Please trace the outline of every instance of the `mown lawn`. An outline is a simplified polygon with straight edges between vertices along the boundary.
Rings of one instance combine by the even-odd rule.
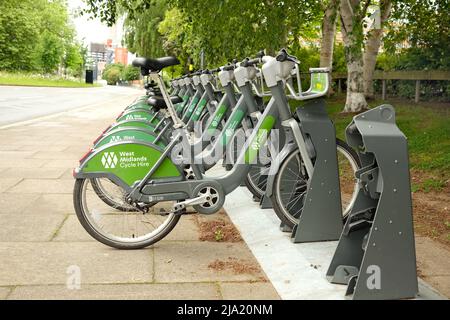
[[[56,77],[52,76],[45,76],[32,74],[22,73],[14,73],[4,72],[0,71],[0,85],[30,86],[47,87],[65,87],[76,88],[95,87],[99,85],[95,85],[87,84],[81,81],[71,80]]]
[[[450,183],[450,106],[434,107],[428,107],[417,105],[412,102],[404,101],[392,103],[396,111],[396,118],[398,126],[408,138],[408,142],[410,161],[410,165],[413,175],[420,174],[420,179],[413,180],[412,185],[413,191],[419,191],[428,192],[433,191],[442,192]],[[344,103],[343,97],[328,99],[328,106],[330,115],[335,123],[338,137],[345,140],[345,129],[352,119],[353,115],[345,114],[341,113]],[[375,107],[388,102],[378,101],[372,101],[369,106]]]

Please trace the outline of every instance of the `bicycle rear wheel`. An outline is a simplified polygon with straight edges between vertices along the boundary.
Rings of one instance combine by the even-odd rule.
[[[274,182],[274,190],[271,199],[275,212],[282,222],[291,228],[298,224],[299,218],[302,212],[307,190],[307,184],[309,178],[302,160],[299,150],[298,149],[291,152],[281,165]],[[354,174],[360,167],[360,161],[355,151],[342,140],[336,139],[340,184],[343,220],[346,219],[353,205],[356,198],[358,188],[358,184]]]

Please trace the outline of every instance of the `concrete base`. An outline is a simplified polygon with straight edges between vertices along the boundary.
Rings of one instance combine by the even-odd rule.
[[[228,195],[224,207],[230,218],[240,232],[245,241],[282,299],[345,299],[346,286],[329,283],[326,278],[326,272],[337,245],[336,241],[295,244],[290,241],[290,234],[282,233],[279,228],[280,222],[272,209],[261,210],[252,200],[251,193],[245,188],[240,187],[232,193]],[[419,294],[418,299],[446,299],[441,295],[429,285],[419,279]]]

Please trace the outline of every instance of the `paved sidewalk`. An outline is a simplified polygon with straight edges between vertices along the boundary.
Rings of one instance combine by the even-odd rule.
[[[174,230],[165,240],[148,249],[133,251],[121,251],[109,248],[91,239],[80,225],[74,213],[72,202],[72,190],[74,183],[71,173],[77,162],[97,136],[134,97],[119,95],[115,102],[77,110],[0,130],[0,251],[0,299],[220,299],[278,299],[278,295],[248,248],[224,213],[206,217],[195,215],[184,216]],[[81,273],[81,290],[70,290],[67,286],[78,267]],[[210,235],[209,229],[218,225],[222,226],[226,237],[220,242]]]

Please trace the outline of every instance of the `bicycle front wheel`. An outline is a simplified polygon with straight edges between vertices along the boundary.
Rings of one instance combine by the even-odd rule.
[[[95,189],[98,185],[93,185],[94,179],[77,179],[75,183],[73,200],[76,214],[80,222],[84,228],[93,238],[106,245],[120,249],[138,249],[146,247],[159,241],[167,235],[176,225],[181,215],[172,211],[174,202],[172,201],[154,203],[148,212],[115,209],[102,198],[97,193]]]

